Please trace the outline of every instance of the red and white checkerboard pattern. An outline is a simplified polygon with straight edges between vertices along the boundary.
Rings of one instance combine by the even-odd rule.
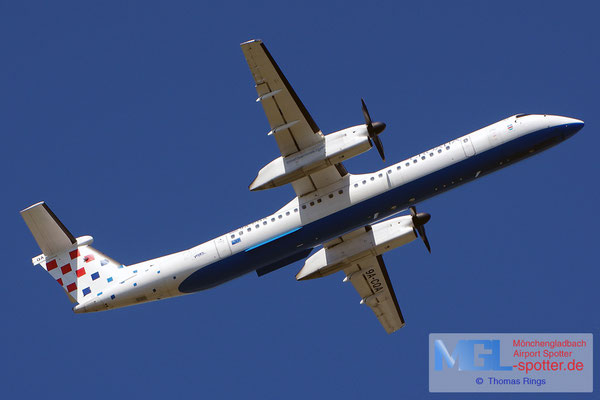
[[[41,263],[42,266],[73,299],[80,303],[87,301],[102,292],[107,285],[116,284],[117,279],[115,278],[121,265],[90,246],[83,246],[68,252],[66,252]]]

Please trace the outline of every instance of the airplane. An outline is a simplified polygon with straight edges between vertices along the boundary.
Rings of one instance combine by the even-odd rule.
[[[249,187],[252,192],[291,184],[296,196],[276,212],[184,251],[126,266],[93,248],[91,236],[74,237],[43,201],[20,212],[43,253],[32,260],[34,265],[41,265],[64,290],[73,304],[74,313],[98,312],[188,294],[208,289],[254,271],[261,276],[306,258],[295,278],[299,281],[324,277],[340,271],[345,274],[344,282],[350,282],[359,294],[360,303],[370,307],[387,333],[391,333],[403,327],[405,322],[382,257],[384,253],[420,238],[430,253],[432,248],[424,230],[431,214],[416,211],[418,203],[531,156],[556,145],[577,133],[585,125],[582,120],[555,115],[517,114],[371,173],[349,174],[342,162],[374,148],[385,162],[385,155],[380,135],[386,127],[385,123],[373,121],[363,100],[361,105],[365,123],[324,135],[309,113],[261,40],[251,40],[240,45],[254,79],[259,102],[263,107],[270,125],[269,135],[277,141],[281,155],[262,168]],[[398,215],[408,210],[408,215]]]

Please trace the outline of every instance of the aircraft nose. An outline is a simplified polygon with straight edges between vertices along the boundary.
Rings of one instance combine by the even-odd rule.
[[[572,136],[584,127],[584,122],[578,119],[562,116],[553,116],[549,115],[548,117],[550,125],[553,129],[554,134],[560,134],[562,141]]]
[[[576,132],[577,132],[583,128],[585,124],[584,121],[576,119],[571,119],[574,121],[569,125],[572,125],[575,130],[576,128]]]
[[[566,124],[565,131],[566,129],[565,138],[572,136],[581,130],[584,126],[584,121],[578,119],[572,118],[566,118],[567,120],[565,126]]]

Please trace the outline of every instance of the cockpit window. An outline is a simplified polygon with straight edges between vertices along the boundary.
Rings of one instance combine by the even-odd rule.
[[[520,118],[528,115],[532,115],[530,114],[520,113],[522,114],[518,114],[514,117],[516,118]]]

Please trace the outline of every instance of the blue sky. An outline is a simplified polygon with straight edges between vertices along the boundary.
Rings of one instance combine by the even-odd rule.
[[[0,128],[3,140],[0,161],[4,191],[1,200],[4,283],[1,306],[5,326],[0,332],[4,362],[0,369],[0,392],[12,398],[65,397],[103,398],[185,396],[215,398],[428,397],[428,334],[434,332],[597,332],[600,327],[597,248],[599,82],[598,7],[592,2],[325,2],[210,3],[190,2],[3,2],[0,6]],[[290,187],[252,193],[246,189],[260,168],[278,155],[276,142],[266,135],[269,129],[238,43],[261,37],[324,133],[361,123],[360,98],[365,98],[373,118],[388,123],[382,138],[389,164],[519,112],[558,114],[584,119],[586,126],[580,133],[550,151],[418,205],[433,216],[427,228],[433,251],[430,256],[419,241],[385,254],[386,263],[408,325],[389,337],[341,275],[305,282],[295,282],[299,262],[258,279],[253,273],[217,288],[193,295],[105,313],[74,315],[67,297],[45,272],[29,263],[40,252],[17,211],[44,199],[75,236],[94,235],[96,247],[126,265],[188,248],[274,211],[294,196]],[[374,150],[345,164],[350,172],[361,173],[384,167]]]

